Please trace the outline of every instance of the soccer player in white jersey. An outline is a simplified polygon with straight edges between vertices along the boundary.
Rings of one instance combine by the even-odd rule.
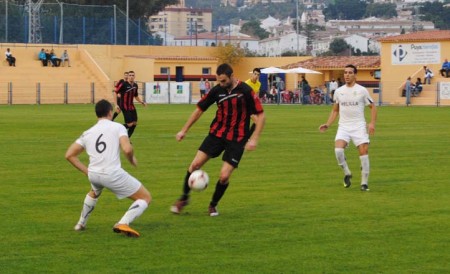
[[[73,166],[88,176],[91,185],[91,189],[86,195],[80,218],[74,229],[80,231],[85,229],[88,219],[94,208],[103,189],[106,188],[110,190],[120,199],[128,197],[134,201],[122,218],[113,227],[113,232],[125,234],[130,237],[138,237],[141,235],[128,225],[142,214],[146,209],[151,201],[151,196],[148,190],[135,178],[121,168],[120,153],[120,147],[126,158],[133,166],[137,166],[137,161],[134,155],[133,148],[130,142],[127,131],[123,125],[111,121],[113,114],[113,108],[110,102],[106,100],[100,100],[95,106],[95,110],[98,120],[96,124],[82,134],[67,150],[65,157]],[[89,157],[89,165],[87,168],[79,159],[79,155],[85,150]]]
[[[351,182],[352,174],[347,163],[344,151],[351,140],[358,149],[361,163],[361,191],[368,191],[368,180],[370,169],[368,150],[370,141],[368,136],[374,134],[377,115],[376,107],[373,100],[370,96],[368,90],[362,86],[356,83],[357,68],[353,65],[347,65],[344,70],[345,85],[342,86],[335,91],[334,102],[333,107],[327,122],[319,127],[320,132],[325,132],[333,123],[339,114],[339,124],[335,140],[335,153],[338,164],[344,171],[344,187],[347,188],[351,186]],[[365,105],[371,109],[371,120],[367,126],[364,114]]]

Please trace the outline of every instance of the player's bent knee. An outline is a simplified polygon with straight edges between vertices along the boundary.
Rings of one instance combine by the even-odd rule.
[[[143,200],[148,204],[150,204],[152,200],[152,198],[150,193],[142,184],[141,186],[134,194],[129,197],[130,198],[134,200]]]
[[[228,184],[229,179],[231,174],[225,173],[227,174],[220,174],[220,176],[219,180],[221,184]]]

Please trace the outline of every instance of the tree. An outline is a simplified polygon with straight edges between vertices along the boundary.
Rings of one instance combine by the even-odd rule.
[[[216,54],[216,57],[220,63],[227,63],[231,65],[234,65],[240,62],[241,59],[245,56],[245,52],[243,49],[233,45],[229,43],[228,43],[224,45],[220,44],[217,48]]]
[[[335,4],[331,4],[323,10],[323,12],[327,21],[332,19],[347,20],[357,20],[361,19],[365,15],[367,4],[365,1],[355,0],[335,0]]]
[[[250,35],[254,37],[258,37],[260,39],[264,39],[268,37],[269,37],[269,33],[267,31],[260,27],[260,22],[257,20],[254,19],[250,21],[243,24],[241,28],[241,31],[242,33]]]
[[[368,5],[367,6],[365,16],[368,17],[388,18],[397,17],[396,4],[390,3],[372,3]]]
[[[446,30],[450,29],[450,8],[445,8],[443,7],[443,3],[437,2],[425,2],[419,9],[421,14],[422,14],[420,18],[425,21],[432,21],[435,25],[435,27],[439,29]]]
[[[330,44],[330,50],[334,55],[338,55],[344,53],[347,49],[351,48],[350,47],[344,39],[340,38],[335,38]]]

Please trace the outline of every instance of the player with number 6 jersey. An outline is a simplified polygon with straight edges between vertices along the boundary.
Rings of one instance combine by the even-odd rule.
[[[96,114],[98,118],[98,122],[79,137],[68,149],[65,156],[68,161],[75,167],[87,176],[91,184],[91,189],[86,196],[84,202],[80,218],[74,229],[77,231],[85,230],[88,219],[94,208],[104,188],[111,190],[117,197],[118,199],[129,198],[134,201],[125,214],[113,228],[113,232],[122,233],[130,237],[138,237],[141,235],[128,225],[142,214],[146,209],[151,201],[151,196],[149,192],[138,180],[122,169],[120,158],[120,148],[123,151],[127,159],[133,166],[137,166],[137,161],[134,155],[133,148],[130,143],[127,131],[123,125],[111,121],[113,114],[113,108],[110,102],[104,100],[100,100],[95,107]],[[79,159],[79,155],[85,150],[89,157],[89,164],[87,168]]]

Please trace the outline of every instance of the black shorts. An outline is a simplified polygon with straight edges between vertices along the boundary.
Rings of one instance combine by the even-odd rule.
[[[202,144],[200,145],[199,150],[205,153],[212,158],[216,158],[224,151],[225,151],[222,157],[222,160],[228,163],[234,167],[237,168],[244,152],[246,142],[242,141],[243,142],[235,142],[216,137],[216,136],[209,134],[204,140]]]
[[[137,122],[138,120],[137,112],[136,109],[132,110],[123,110],[122,108],[122,111],[124,118],[125,123]]]

